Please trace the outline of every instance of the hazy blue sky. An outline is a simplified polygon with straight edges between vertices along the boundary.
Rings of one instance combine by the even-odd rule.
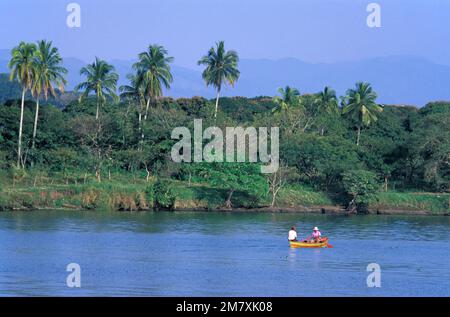
[[[0,48],[11,48],[21,40],[30,41],[44,38],[53,40],[65,57],[77,57],[89,62],[95,55],[107,59],[131,59],[140,51],[144,50],[149,43],[162,43],[175,58],[175,64],[195,68],[196,61],[216,40],[226,40],[226,47],[236,49],[242,58],[263,58],[276,59],[286,57],[293,57],[312,62],[329,62],[390,55],[410,55],[421,56],[442,64],[450,64],[450,0],[444,0],[228,0],[80,0],[76,1],[54,0],[0,0]],[[73,29],[66,27],[66,5],[71,2],[78,2],[81,7],[82,28]],[[368,28],[366,24],[366,5],[374,1],[381,5],[382,28]]]

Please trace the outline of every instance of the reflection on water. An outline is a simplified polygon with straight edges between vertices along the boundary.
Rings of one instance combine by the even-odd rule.
[[[450,296],[450,217],[373,216],[355,216],[351,217],[318,215],[183,212],[177,213],[61,212],[39,212],[0,213],[0,295],[110,295],[241,296],[297,296],[301,295],[336,296],[360,295],[365,296]],[[291,249],[287,242],[287,230],[296,224],[300,238],[309,235],[312,228],[317,225],[325,235],[329,236],[333,249]],[[72,262],[80,264],[82,272],[82,287],[78,289],[67,288],[65,267]],[[372,262],[380,263],[382,271],[382,288],[375,289],[366,287],[367,265]]]

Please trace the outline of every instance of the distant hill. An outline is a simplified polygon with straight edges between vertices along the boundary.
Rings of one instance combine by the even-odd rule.
[[[5,73],[0,73],[0,102],[4,102],[6,100],[11,99],[15,99],[20,98],[21,94],[21,90],[20,86],[17,82],[13,82],[9,81],[9,75]]]
[[[313,93],[319,91],[326,85],[333,87],[339,94],[343,94],[358,81],[369,81],[378,93],[380,103],[393,104],[409,104],[421,106],[430,101],[450,99],[450,66],[436,64],[425,59],[411,56],[392,56],[349,62],[327,63],[308,63],[292,58],[276,60],[258,59],[242,59],[239,66],[241,73],[241,77],[234,88],[224,88],[223,96],[274,96],[278,88],[288,85],[295,86],[303,93]],[[183,67],[173,65],[172,70],[174,77],[172,88],[165,94],[175,97],[183,97],[202,96],[208,98],[214,97],[214,90],[210,87],[206,87],[201,77],[201,72]],[[64,58],[65,67],[69,70],[68,79],[68,90],[72,89],[80,80],[79,69],[87,63],[77,58]],[[112,60],[111,62],[115,67],[120,76],[119,85],[127,83],[126,75],[131,71],[132,60]],[[9,50],[0,50],[0,72],[7,72],[7,62],[10,54]]]

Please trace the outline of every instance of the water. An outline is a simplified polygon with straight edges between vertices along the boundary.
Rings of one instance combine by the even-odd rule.
[[[0,213],[0,295],[13,296],[57,295],[76,296],[293,296],[450,296],[450,217],[375,216],[337,216],[282,214],[216,213],[146,213],[37,211],[30,212]],[[295,223],[300,236],[306,236],[316,224],[328,237],[334,249],[290,249],[287,240],[287,231]],[[81,266],[81,288],[68,288],[66,284],[66,266],[73,262]],[[381,288],[367,288],[366,280],[369,273],[366,269],[369,263],[378,263],[381,267]]]

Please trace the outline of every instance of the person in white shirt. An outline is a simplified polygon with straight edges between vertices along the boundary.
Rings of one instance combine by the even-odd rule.
[[[296,228],[294,227],[292,227],[288,234],[288,240],[291,241],[297,241],[297,235]]]

